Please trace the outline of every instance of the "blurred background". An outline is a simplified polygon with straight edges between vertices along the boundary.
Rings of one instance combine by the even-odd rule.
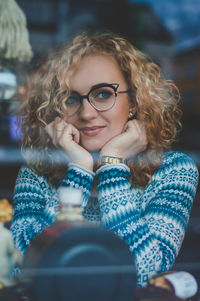
[[[200,169],[200,50],[200,0],[113,0],[16,0],[26,17],[30,43],[33,53],[32,59],[29,63],[11,61],[5,68],[13,73],[10,79],[12,86],[23,85],[23,81],[30,70],[36,66],[45,55],[58,46],[73,38],[76,34],[85,30],[93,31],[105,29],[122,34],[133,43],[136,47],[145,52],[160,66],[165,77],[174,80],[180,90],[182,99],[181,103],[183,111],[183,128],[179,142],[173,147],[189,154],[193,158]],[[17,99],[0,101],[0,198],[7,198],[12,204],[13,191],[18,171],[23,162],[20,152],[19,143],[20,133],[16,127],[16,116],[12,111],[12,107],[17,105]],[[199,221],[200,211],[199,207],[200,193],[198,188],[187,233],[176,265],[184,263],[183,269],[187,269],[200,276],[200,225]],[[6,89],[0,78],[0,92]]]

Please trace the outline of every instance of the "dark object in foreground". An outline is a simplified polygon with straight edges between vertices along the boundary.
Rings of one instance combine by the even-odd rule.
[[[173,291],[165,288],[154,285],[153,277],[146,288],[136,288],[136,273],[134,259],[126,243],[112,232],[103,227],[98,227],[86,221],[78,221],[74,222],[65,220],[57,222],[50,227],[45,228],[44,231],[35,238],[25,254],[23,268],[18,287],[10,289],[9,294],[18,298],[10,298],[9,301],[64,301],[68,300],[73,301],[158,301],[182,301],[187,299],[178,298]],[[198,301],[198,293],[189,300]],[[159,275],[154,278],[159,278]],[[17,292],[16,296],[14,290]]]
[[[132,301],[135,292],[136,284],[136,274],[133,256],[125,242],[112,232],[102,227],[97,227],[92,224],[81,221],[74,223],[67,221],[63,221],[55,224],[47,228],[33,240],[25,255],[23,268],[21,278],[21,283],[27,290],[30,300],[39,301],[64,301],[68,300],[73,301],[87,300],[104,301],[109,301],[113,300],[118,301]]]
[[[167,290],[156,287],[152,287],[140,288],[136,288],[135,291],[134,295],[132,299],[128,299],[134,301],[181,301],[185,300],[189,301],[186,299],[181,299],[177,297],[171,292]],[[18,285],[19,286],[11,287],[7,288],[0,291],[0,301],[6,301],[4,300],[15,301],[33,301],[37,300],[33,298],[27,290],[22,287]],[[197,301],[199,300],[199,295],[194,298],[188,300]],[[43,294],[45,298],[46,293],[45,288],[39,293]],[[117,299],[116,299],[111,298],[106,300],[112,301],[119,300]],[[94,298],[93,300],[88,297],[87,301],[94,301]],[[57,297],[53,300],[55,301],[59,300],[57,295]],[[86,299],[84,297],[80,300],[86,301]],[[76,290],[80,288],[79,287],[78,284]],[[70,301],[74,300],[76,299],[72,299]],[[126,301],[127,299],[123,299]],[[102,301],[104,301],[103,298]]]

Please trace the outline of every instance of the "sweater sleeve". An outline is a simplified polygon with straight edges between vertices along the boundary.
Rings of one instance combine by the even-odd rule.
[[[22,167],[19,172],[16,182],[14,193],[14,214],[11,226],[11,229],[15,245],[23,254],[35,235],[42,231],[44,227],[52,223],[54,215],[54,211],[52,208],[53,203],[52,196],[49,189],[47,184],[44,178],[37,175],[31,170],[27,167]],[[49,207],[46,211],[47,205],[49,202]]]
[[[129,169],[123,164],[114,165],[110,164],[102,167],[97,171],[98,179],[98,193],[102,222],[110,229],[126,241],[133,253],[137,269],[138,279],[138,286],[144,286],[149,278],[159,273],[169,270],[172,266],[175,260],[181,245],[187,225],[192,204],[195,194],[198,181],[198,171],[193,161],[186,155],[179,153],[172,153],[163,163],[160,169],[154,174],[152,183],[145,188],[142,194],[131,188],[131,185],[129,181],[130,173]],[[140,202],[140,206],[136,205]]]
[[[50,187],[45,178],[36,174],[30,169],[26,167],[21,168],[16,181],[14,196],[14,216],[12,222],[11,229],[15,245],[23,254],[27,247],[31,242],[34,237],[44,229],[44,227],[51,225],[54,221],[58,208],[58,197],[56,189],[52,187]],[[91,172],[86,170],[75,164],[70,164],[67,173],[66,178],[62,180],[61,186],[67,187],[71,187],[82,190],[83,195],[83,207],[86,206],[92,186],[94,174]]]
[[[93,172],[86,169],[78,165],[79,164],[70,163],[67,172],[67,176],[62,182],[60,187],[64,187],[68,188],[68,187],[81,190],[83,198],[82,199],[82,208],[86,207],[89,198],[91,193],[94,177],[95,174]]]

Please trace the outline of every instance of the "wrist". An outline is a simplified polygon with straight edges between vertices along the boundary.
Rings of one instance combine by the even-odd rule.
[[[94,167],[93,164],[85,164],[81,162],[80,164],[79,162],[79,165],[86,169],[90,171],[93,171]]]
[[[115,156],[105,155],[101,155],[99,159],[97,164],[98,168],[104,165],[111,164],[115,164],[124,163],[124,162],[123,158]]]
[[[93,159],[91,155],[87,156],[85,156],[81,158],[77,158],[76,160],[72,160],[71,162],[81,166],[82,167],[91,171],[93,171],[94,167],[94,163]]]

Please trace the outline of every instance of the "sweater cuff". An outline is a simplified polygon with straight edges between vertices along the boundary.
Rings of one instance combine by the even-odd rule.
[[[92,176],[93,176],[94,178],[95,174],[94,172],[83,167],[77,164],[73,163],[69,163],[68,166],[68,171],[69,169],[69,168],[73,168],[77,170],[80,170],[80,172],[83,172],[87,174],[87,173]]]
[[[97,188],[98,192],[102,193],[104,194],[108,189],[110,192],[123,188],[127,187],[127,185],[130,186],[130,182],[127,180],[129,179],[131,175],[129,167],[122,163],[117,163],[119,164],[107,164],[101,167],[97,170],[97,177],[98,183]]]
[[[109,163],[111,164],[106,164],[101,166],[97,171],[97,173],[96,171],[97,175],[104,171],[105,170],[107,170],[115,168],[120,169],[118,170],[122,169],[128,172],[130,172],[130,169],[126,164],[122,163]]]
[[[81,190],[83,195],[82,207],[84,207],[86,206],[91,193],[94,177],[94,173],[76,164],[72,163],[70,163],[68,168],[67,171],[67,177],[62,182],[61,187],[70,187],[72,188]]]

